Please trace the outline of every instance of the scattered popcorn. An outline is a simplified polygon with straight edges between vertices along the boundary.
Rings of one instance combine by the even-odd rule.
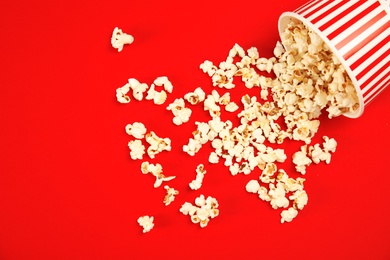
[[[260,179],[249,181],[246,185],[247,192],[257,194],[261,200],[269,202],[273,209],[283,208],[281,215],[281,223],[291,222],[308,203],[308,196],[303,186],[304,178],[292,178],[282,169],[277,169],[277,164],[287,161],[287,156],[284,150],[268,146],[268,144],[279,145],[287,139],[303,143],[300,150],[292,155],[292,161],[297,172],[304,174],[311,163],[330,162],[332,153],[336,151],[337,141],[324,135],[322,144],[311,145],[312,139],[318,131],[320,123],[318,119],[325,110],[330,118],[356,111],[359,107],[359,101],[353,85],[341,63],[319,36],[301,23],[293,21],[281,35],[281,42],[277,42],[274,51],[274,57],[268,58],[260,57],[258,50],[254,47],[245,50],[236,43],[230,51],[225,61],[220,62],[218,66],[207,60],[200,65],[200,69],[209,75],[213,86],[222,89],[229,90],[235,87],[234,79],[239,77],[247,88],[258,88],[258,97],[246,94],[241,97],[242,109],[232,101],[229,92],[220,93],[213,89],[208,95],[199,87],[168,105],[166,109],[172,111],[174,124],[179,125],[189,121],[192,111],[185,107],[185,100],[194,106],[203,102],[203,108],[212,118],[208,121],[195,123],[196,128],[187,144],[182,147],[184,152],[192,156],[199,152],[203,145],[209,142],[213,149],[208,158],[209,163],[217,164],[221,160],[233,176],[242,173],[246,175],[257,169],[261,171]],[[180,212],[191,217],[191,221],[205,227],[211,219],[219,214],[218,204],[214,198],[201,196],[195,200],[195,206],[187,202],[182,205]],[[170,139],[158,138],[153,132],[146,134],[146,128],[132,124],[126,128],[126,132],[138,139],[145,135],[145,139],[151,145],[147,150],[150,159],[163,150],[171,151]],[[163,76],[156,79],[147,91],[146,100],[153,100],[155,104],[163,104],[167,98],[167,92],[171,93],[173,88],[167,77]],[[131,88],[135,99],[141,100],[148,87],[130,78],[128,84],[117,90],[117,100],[122,103],[127,103],[131,100],[127,95]],[[155,188],[163,182],[175,178],[162,176],[162,167],[158,164],[154,165],[144,162],[142,168],[143,173],[152,173],[156,178]],[[205,172],[204,165],[200,164],[197,169],[197,176],[189,185],[192,190],[200,189]],[[140,140],[130,141],[132,158],[141,158],[145,152]],[[237,112],[238,126],[228,120],[223,122],[220,115],[224,112]],[[170,203],[176,191],[166,185],[167,193],[164,203]],[[273,74],[269,77],[258,74],[258,71]],[[164,87],[162,91],[156,91],[156,87]]]
[[[205,199],[204,195],[203,194],[196,198],[195,201],[195,206],[190,203],[186,202],[181,206],[180,211],[182,213],[185,215],[190,215],[191,219],[191,221],[195,224],[199,223],[202,228],[207,226],[210,219],[217,217],[219,215],[219,211],[218,207],[219,205],[216,199],[210,196],[209,196]]]
[[[166,177],[166,176],[162,174],[163,170],[161,164],[156,163],[158,164],[155,165],[150,163],[146,161],[141,164],[141,172],[144,174],[150,173],[157,178],[154,184],[154,188],[158,188],[162,183],[164,181],[169,181],[175,178],[177,176],[170,176]]]
[[[199,103],[204,101],[205,99],[205,92],[199,87],[195,89],[194,92],[192,92],[185,94],[184,99],[187,100],[190,104],[194,105],[199,104]]]
[[[203,180],[205,173],[206,175],[206,169],[205,171],[204,166],[203,164],[199,164],[196,169],[196,174],[197,172],[196,179],[192,181],[189,185],[192,190],[199,190],[202,185]]]
[[[178,98],[180,99],[175,99],[174,102],[168,105],[167,110],[171,110],[174,116],[173,121],[174,124],[176,125],[180,125],[189,121],[190,117],[192,113],[191,109],[185,107],[184,99],[182,98]]]
[[[161,138],[156,135],[152,130],[151,132],[145,135],[146,142],[149,143],[150,146],[148,147],[147,152],[150,158],[155,158],[155,155],[165,150],[166,151],[171,151],[171,140],[168,138]]]
[[[175,197],[175,196],[179,194],[179,192],[173,188],[171,188],[167,185],[165,185],[164,188],[165,188],[167,193],[166,194],[164,198],[163,203],[167,206],[172,202],[174,201]]]
[[[128,143],[128,146],[130,150],[130,155],[133,160],[142,159],[143,159],[143,155],[145,154],[145,146],[143,145],[141,140],[133,140]]]
[[[117,27],[115,27],[113,33],[112,32],[111,43],[112,47],[117,49],[119,53],[121,51],[123,50],[124,44],[130,44],[134,41],[134,37],[128,34],[122,32],[122,30]]]
[[[144,216],[139,217],[137,221],[139,224],[143,229],[143,233],[147,233],[148,232],[152,229],[153,229],[154,225],[153,220],[154,222],[154,218],[153,216],[151,217],[146,215]]]
[[[132,136],[137,139],[141,139],[144,138],[145,134],[147,130],[144,124],[140,122],[136,122],[132,124],[127,124],[125,128],[127,134],[131,136]]]

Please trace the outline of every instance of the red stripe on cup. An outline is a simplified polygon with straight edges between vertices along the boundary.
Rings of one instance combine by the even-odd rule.
[[[388,28],[390,27],[390,21],[387,21],[386,23],[376,30],[370,35],[367,37],[354,47],[345,54],[343,56],[344,59],[347,60],[361,48],[368,43],[374,39],[384,31]],[[346,38],[349,39],[349,43],[350,42],[355,39],[356,40],[355,38],[362,33],[362,32],[367,31],[368,28],[372,26],[372,24],[367,23],[358,30]],[[386,12],[382,11],[381,14],[386,15]],[[340,49],[339,44],[335,48]]]
[[[332,2],[330,1],[316,1],[318,2],[316,3],[321,2],[321,4],[315,8],[315,9],[308,13],[309,14],[304,15],[305,17],[309,17],[325,7],[326,6],[330,4]],[[300,11],[301,15],[303,12],[301,13]]]
[[[390,86],[390,75],[385,83],[384,81],[384,84],[379,88],[368,98],[367,99],[365,102],[366,105],[370,103],[373,99],[387,87]]]
[[[390,65],[390,58],[387,63],[378,70],[371,76],[361,84],[360,89],[364,91],[367,86],[368,85],[372,82],[376,80],[375,79],[379,77],[381,73],[382,73],[386,70],[384,69],[388,69]],[[371,69],[377,65],[376,63],[371,63],[375,65],[372,65],[365,69],[366,70],[365,73],[362,73],[357,76],[363,74],[360,78],[366,74],[368,70],[369,71],[371,71],[367,68],[371,68]],[[379,60],[383,60],[383,58]],[[388,53],[384,53],[387,54],[388,56]],[[381,55],[384,56],[385,58],[385,55]]]
[[[383,39],[380,43],[376,44],[373,48],[363,55],[357,60],[352,64],[350,66],[351,70],[354,70],[361,64],[366,60],[373,55],[379,50],[386,44],[390,41],[390,35],[387,36],[387,37]]]
[[[377,85],[377,90],[376,88],[372,88],[368,91],[364,93],[363,94],[363,98],[367,100],[368,99],[382,88],[382,87],[387,86],[386,81],[387,83],[390,79],[390,71],[389,71],[382,77],[381,78],[381,83]]]
[[[344,5],[348,3],[348,1],[341,1],[341,2],[332,7],[328,10],[323,13],[311,21],[314,24],[318,22],[324,18],[335,12],[336,10],[341,8]],[[329,1],[330,3],[333,1]]]
[[[313,1],[309,1],[305,4],[299,8],[294,11],[298,13],[304,12],[314,5],[314,4],[319,1],[316,0],[311,0]]]
[[[351,13],[359,7],[365,3],[365,1],[359,1],[357,2],[343,11],[339,14],[334,17],[329,21],[320,27],[319,29],[322,31],[326,30],[328,28],[339,20],[341,19],[348,14]],[[347,2],[346,0],[345,2]]]
[[[384,11],[383,11],[369,21],[361,27],[355,31],[350,34],[350,35],[340,42],[335,46],[338,49],[340,49],[350,42],[370,28],[370,27],[381,19],[386,16],[386,12]]]
[[[347,22],[331,33],[327,36],[328,38],[328,39],[332,40],[333,39],[340,34],[345,31],[353,25],[358,22],[364,17],[371,12],[377,8],[381,4],[378,2],[376,2],[364,10],[352,19]],[[358,2],[363,2],[364,4],[364,1],[360,1]]]
[[[367,102],[374,97],[383,90],[387,87],[389,86],[390,74],[388,71],[387,74],[385,76],[378,78],[377,82],[373,82],[375,83],[371,85],[373,86],[365,93],[363,93],[363,101],[366,106],[367,104]]]

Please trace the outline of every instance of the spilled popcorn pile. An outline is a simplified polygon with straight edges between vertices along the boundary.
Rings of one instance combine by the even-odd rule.
[[[291,222],[308,203],[308,195],[304,189],[305,178],[299,177],[294,179],[278,166],[288,159],[283,148],[273,149],[267,143],[282,145],[285,139],[303,142],[300,150],[294,153],[291,159],[297,172],[304,176],[309,165],[324,162],[329,164],[337,146],[337,141],[324,135],[322,143],[311,144],[312,139],[318,131],[320,123],[318,119],[324,109],[330,118],[356,111],[359,107],[359,100],[355,89],[345,70],[337,58],[317,34],[308,29],[300,22],[292,21],[281,36],[282,43],[277,43],[274,49],[274,57],[268,59],[260,57],[257,49],[253,47],[246,51],[236,43],[230,51],[227,58],[217,66],[212,62],[207,60],[200,65],[200,69],[209,75],[213,86],[227,91],[234,88],[236,78],[240,78],[248,89],[259,88],[259,96],[244,95],[241,99],[242,111],[239,105],[232,101],[229,92],[221,94],[216,89],[207,94],[199,87],[173,102],[165,108],[173,113],[173,123],[178,126],[189,121],[192,111],[189,106],[201,105],[210,114],[210,120],[206,122],[196,122],[196,128],[187,144],[183,145],[183,151],[190,156],[195,156],[206,143],[211,143],[213,150],[209,156],[208,163],[213,164],[223,163],[233,176],[240,174],[248,175],[257,169],[261,173],[258,179],[250,180],[245,187],[247,192],[255,194],[262,200],[270,203],[273,209],[284,209],[281,213],[281,223]],[[130,103],[130,98],[127,94],[131,90],[135,99],[142,100],[146,92],[146,100],[153,100],[155,104],[161,105],[167,100],[167,93],[172,93],[173,87],[167,77],[159,77],[149,86],[132,78],[122,87],[117,89],[117,100],[122,103]],[[126,126],[126,132],[135,139],[129,142],[131,159],[142,160],[146,149],[140,140],[145,139],[149,146],[146,153],[153,159],[159,152],[171,150],[171,140],[167,138],[160,138],[152,131],[148,132],[140,121]],[[195,200],[195,206],[187,202],[182,205],[180,212],[191,217],[191,221],[205,227],[211,219],[219,215],[217,200],[210,196],[206,198],[202,195]],[[154,187],[159,187],[163,181],[172,180],[175,176],[165,177],[162,173],[162,165],[142,162],[141,173],[151,173],[156,179]],[[205,166],[201,163],[196,170],[197,175],[189,185],[192,190],[200,189],[206,173]],[[240,124],[236,126],[229,120],[223,121],[220,116],[224,111],[228,113],[237,112]],[[163,201],[167,206],[179,192],[166,185],[167,195]],[[265,72],[272,76],[267,77],[260,74]],[[283,128],[279,122],[284,122]]]

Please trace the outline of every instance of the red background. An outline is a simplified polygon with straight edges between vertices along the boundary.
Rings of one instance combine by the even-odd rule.
[[[153,258],[172,259],[252,259],[289,257],[293,259],[390,259],[389,186],[389,171],[390,89],[385,90],[365,111],[362,117],[355,119],[341,117],[330,120],[323,116],[316,142],[324,135],[335,138],[339,145],[330,165],[321,164],[309,166],[305,184],[310,202],[291,223],[280,224],[280,211],[272,209],[270,205],[245,191],[245,184],[251,179],[258,179],[259,171],[233,177],[222,164],[211,165],[206,162],[210,148],[206,146],[193,158],[181,151],[195,127],[194,121],[209,119],[201,108],[194,108],[191,121],[180,127],[172,125],[172,113],[164,109],[169,103],[200,86],[208,93],[212,90],[210,78],[198,68],[206,58],[217,64],[225,59],[232,46],[237,43],[246,49],[253,46],[258,48],[261,56],[269,57],[278,38],[277,19],[282,12],[293,10],[307,1],[274,1],[271,5],[260,1],[137,1],[71,1],[7,1],[1,4],[0,13],[1,48],[0,73],[0,259],[149,259]],[[164,174],[178,176],[168,184],[181,192],[167,208],[162,202],[165,191],[162,187],[153,189],[153,176],[141,174],[139,167],[142,161],[131,160],[127,143],[131,139],[124,131],[125,124],[140,121],[160,136],[172,138],[172,151],[159,154],[150,162],[163,164]],[[131,101],[128,105],[118,104],[114,91],[132,77],[149,84],[157,77],[167,75],[175,87],[164,106],[157,106],[148,101]],[[192,202],[201,194],[218,198],[221,213],[204,230],[178,211],[185,201]],[[119,53],[110,46],[111,33],[116,26],[133,35],[136,40]],[[197,191],[189,190],[188,183],[195,178],[195,166],[204,162],[207,171],[202,188]],[[143,214],[155,216],[155,228],[144,235],[136,219]],[[237,102],[244,93],[257,94],[238,84],[231,97]],[[285,148],[289,156],[301,145],[287,142]],[[284,167],[290,175],[296,177],[289,158]]]

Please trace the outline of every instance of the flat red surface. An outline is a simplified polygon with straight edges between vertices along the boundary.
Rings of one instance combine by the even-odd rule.
[[[206,160],[211,149],[207,145],[193,158],[181,151],[195,128],[195,121],[209,119],[201,108],[194,108],[191,120],[180,128],[171,123],[172,113],[165,108],[169,103],[200,86],[208,93],[212,90],[211,79],[198,68],[206,58],[217,64],[225,59],[232,46],[237,43],[246,49],[255,46],[263,57],[269,57],[278,38],[277,19],[282,12],[294,10],[306,1],[275,1],[271,4],[253,0],[237,2],[221,1],[78,1],[5,1],[0,8],[1,53],[0,66],[0,259],[264,259],[268,258],[315,259],[390,259],[389,149],[390,145],[390,89],[386,90],[367,107],[362,117],[355,119],[341,117],[330,120],[323,116],[318,134],[313,142],[326,134],[339,142],[330,165],[322,164],[309,166],[305,184],[310,202],[291,223],[280,224],[280,211],[245,191],[245,183],[260,176],[259,170],[246,175],[232,176],[222,164],[210,165]],[[153,188],[154,177],[140,173],[140,161],[131,160],[127,143],[131,138],[124,131],[125,124],[140,121],[160,136],[172,138],[172,151],[159,154],[150,162],[163,164],[164,174],[177,176],[168,184],[181,192],[167,208],[162,202],[165,192],[163,188]],[[168,76],[175,88],[164,106],[157,106],[148,101],[133,101],[125,105],[116,102],[115,91],[133,77],[150,85],[157,76]],[[218,198],[221,214],[202,229],[178,211],[185,201],[192,202],[201,194]],[[116,26],[133,35],[136,41],[118,53],[110,44],[111,33]],[[202,189],[191,191],[187,184],[195,178],[195,166],[203,162],[207,170]],[[136,219],[143,214],[155,216],[155,228],[144,235]],[[257,94],[239,85],[232,93],[233,100],[239,101],[244,93]],[[289,156],[301,145],[287,142],[284,146]],[[294,171],[290,156],[284,167],[293,177],[300,176]]]

